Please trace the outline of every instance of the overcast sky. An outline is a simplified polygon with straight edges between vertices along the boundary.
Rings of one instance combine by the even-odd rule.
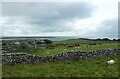
[[[0,16],[0,24],[2,24],[2,35],[5,36],[33,36],[31,35],[38,36],[75,36],[84,37],[95,38],[102,37],[117,38],[118,36],[118,1],[116,0],[86,0],[82,1],[82,0],[78,2],[3,2],[2,5],[2,16]]]

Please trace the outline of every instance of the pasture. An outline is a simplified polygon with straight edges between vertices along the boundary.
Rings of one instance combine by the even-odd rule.
[[[109,43],[111,44],[107,44],[95,45],[90,45],[87,47],[84,46],[84,44],[82,44],[78,47],[74,47],[60,46],[54,47],[54,49],[48,49],[42,48],[40,47],[32,51],[31,50],[27,50],[15,51],[18,52],[25,52],[37,55],[42,56],[47,56],[56,54],[62,52],[74,50],[82,50],[83,51],[96,50],[110,48],[118,48],[118,43]]]
[[[88,47],[86,47],[83,45],[82,45],[79,47],[71,47],[71,48],[64,46],[60,46],[56,47],[53,49],[46,49],[42,48],[35,50],[35,53],[36,55],[45,56],[56,54],[62,52],[74,50],[81,50],[85,51],[94,50],[104,49],[109,48],[118,48],[118,44],[116,43],[111,43],[113,44],[108,44],[96,45],[94,46],[92,45]],[[48,51],[49,53],[50,54],[47,53]]]
[[[120,58],[116,56],[114,57],[106,57],[94,59],[84,60],[75,61],[59,62],[54,62],[38,64],[24,64],[8,65],[3,65],[3,74],[2,72],[3,77],[118,77],[118,58]],[[110,59],[111,59],[111,58],[115,60],[115,64],[107,66],[106,61]]]
[[[113,56],[115,57],[104,57],[95,59],[83,60],[75,61],[57,62],[53,62],[37,64],[23,64],[7,65],[3,65],[2,68],[2,76],[5,77],[118,77],[118,65],[119,57],[117,56]],[[87,47],[83,44],[80,45],[80,47],[76,47],[58,46],[54,47],[54,49],[47,49],[39,47],[35,50],[33,51],[29,50],[25,51],[15,51],[18,52],[24,52],[33,54],[41,56],[45,56],[52,55],[62,52],[74,50],[84,50],[82,51],[96,50],[110,48],[118,48],[118,46],[119,44],[115,42],[111,43],[105,42],[100,45],[90,45]],[[64,41],[56,41],[52,43],[67,43],[90,42],[87,40],[66,40]],[[108,59],[113,59],[115,60],[115,64],[111,65],[108,66],[106,63]]]

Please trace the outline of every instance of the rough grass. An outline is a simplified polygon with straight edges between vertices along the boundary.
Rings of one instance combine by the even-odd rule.
[[[2,68],[2,76],[5,77],[60,77],[58,76],[63,77],[118,77],[118,56],[114,56],[116,57],[106,57],[94,59],[84,60],[75,61],[61,62],[41,63],[43,64],[25,64],[7,65],[3,65]],[[80,48],[74,48],[76,47],[70,48],[69,48],[65,46],[59,46],[49,50],[49,49],[38,48],[37,50],[33,51],[25,51],[23,52],[39,55],[44,56],[56,54],[62,52],[73,50],[96,50],[108,48],[118,48],[118,44],[116,43],[114,43],[106,44],[105,43],[100,45],[96,45],[93,47],[92,45],[88,47],[86,47],[83,45],[80,46]],[[74,43],[79,42],[81,41],[79,40],[68,40],[66,41],[59,41],[59,43]],[[112,66],[108,66],[107,67],[106,62],[109,59],[113,59],[115,60],[115,64],[111,65]],[[87,42],[88,41],[84,40],[80,42]],[[49,54],[46,53],[49,52]],[[22,51],[17,51],[20,52]],[[64,50],[65,49],[67,50]]]
[[[0,63],[0,79],[2,76],[2,65]]]
[[[118,48],[118,43],[112,43],[110,44],[104,44],[98,45],[92,46],[94,45],[89,45],[89,47],[84,47],[86,46],[82,45],[81,46],[77,48],[75,47],[71,47],[71,48],[66,46],[62,46],[54,47],[54,49],[48,49],[42,48],[40,47],[35,50],[26,50],[22,51],[24,50],[19,51],[15,51],[18,52],[22,52],[29,53],[41,56],[47,56],[56,54],[62,52],[74,50],[85,50],[83,51],[90,50],[97,50],[109,48]],[[49,51],[49,55],[48,53]],[[64,51],[64,49],[65,49],[65,50]],[[15,53],[15,52],[14,52],[14,53]]]
[[[88,43],[92,42],[99,43],[117,43],[117,41],[104,41],[100,40],[102,41],[98,40],[100,41],[91,40],[79,39],[70,39],[66,40],[56,41],[53,43],[62,43],[63,45],[63,43],[67,44],[72,43]]]
[[[81,43],[86,42],[90,42],[92,40],[88,40],[78,39],[68,39],[68,40],[56,41],[53,43],[63,43],[67,44],[72,43]]]
[[[94,59],[84,60],[75,61],[61,62],[55,62],[39,64],[24,64],[8,65],[3,65],[3,71],[2,73],[3,77],[118,77],[118,58],[120,57],[116,56],[114,57],[106,57]],[[115,60],[115,64],[107,66],[106,61],[109,59],[113,59]]]
[[[67,44],[72,43],[85,43],[90,42],[88,43],[93,42],[100,42],[103,44],[99,45],[95,45],[93,48],[93,45],[89,45],[89,47],[86,47],[82,44],[81,45],[79,48],[74,48],[76,47],[69,48],[66,46],[62,46],[54,47],[54,49],[47,49],[39,47],[37,49],[33,50],[22,50],[18,51],[18,50],[13,52],[9,52],[11,53],[22,52],[29,53],[42,56],[46,56],[56,54],[62,52],[74,50],[96,50],[108,48],[118,48],[118,44],[120,44],[120,43],[109,41],[93,41],[89,40],[77,39],[69,39],[69,40],[55,41],[52,43],[63,43],[61,44],[66,43]],[[49,55],[48,53],[49,51]],[[67,50],[64,50],[65,49]]]
[[[34,51],[33,54],[34,54],[42,56],[46,56],[56,54],[62,52],[74,50],[85,50],[83,51],[90,50],[97,50],[109,48],[118,48],[118,44],[114,43],[115,44],[109,44],[95,45],[93,48],[93,45],[92,45],[88,47],[83,46],[85,45],[81,45],[79,48],[73,47],[70,48],[66,46],[60,46],[56,47],[53,49],[46,49],[40,48]],[[49,53],[50,54],[47,53],[48,51]],[[64,51],[64,49],[65,49],[65,50]],[[32,52],[31,51],[31,53],[32,53]]]

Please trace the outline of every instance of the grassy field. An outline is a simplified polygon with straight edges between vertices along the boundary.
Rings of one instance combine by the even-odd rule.
[[[110,48],[118,48],[118,44],[114,43],[112,44],[105,44],[92,46],[92,45],[88,47],[86,47],[83,45],[82,45],[79,47],[72,47],[70,48],[66,46],[60,46],[56,47],[53,49],[43,49],[41,48],[36,50],[35,53],[36,55],[45,56],[56,54],[62,52],[74,50],[84,50],[82,51],[91,50],[96,50]],[[49,55],[48,53],[49,51]]]
[[[117,77],[118,75],[118,56],[113,56],[115,57],[106,57],[94,59],[84,60],[75,61],[61,62],[41,63],[43,64],[25,64],[7,65],[3,65],[2,68],[2,76],[5,77],[60,77],[58,76],[63,77]],[[88,46],[90,47],[85,47],[82,43],[80,47],[73,47],[69,48],[66,46],[60,46],[56,47],[53,49],[47,49],[41,48],[41,47],[36,50],[32,51],[23,51],[24,52],[34,54],[41,56],[46,56],[56,54],[62,52],[74,50],[85,50],[83,51],[92,50],[96,50],[110,48],[118,48],[118,43],[114,43],[115,42],[111,43],[104,43],[100,45],[94,45],[96,46],[90,45]],[[90,42],[87,40],[66,40],[62,41],[54,42],[55,43],[73,43],[86,42]],[[113,59],[115,60],[115,64],[111,65],[112,66],[108,66],[107,67],[106,62],[109,59]],[[17,52],[21,52],[22,51],[17,51]],[[49,51],[49,55],[48,53]]]
[[[86,50],[84,51],[89,50],[96,50],[110,48],[118,48],[118,43],[114,42],[106,41],[108,42],[102,41],[93,41],[89,40],[77,39],[69,39],[69,40],[55,41],[52,43],[62,43],[62,44],[66,43],[64,44],[77,43],[92,42],[102,42],[102,44],[101,45],[97,45],[93,46],[94,45],[87,45],[90,47],[85,47],[84,44],[81,44],[79,48],[72,47],[70,48],[66,46],[58,46],[53,48],[55,49],[47,49],[40,47],[36,48],[38,49],[32,50],[25,50],[15,51],[11,53],[22,52],[29,53],[42,56],[46,56],[56,54],[62,52],[74,50]]]
[[[112,43],[110,44],[104,44],[98,45],[92,46],[94,45],[89,45],[89,47],[84,47],[86,46],[82,45],[79,47],[74,47],[60,46],[54,47],[54,49],[48,49],[42,48],[40,47],[36,49],[31,51],[32,50],[26,50],[16,51],[16,54],[18,52],[22,52],[29,53],[41,56],[47,56],[56,54],[62,52],[74,50],[80,50],[84,51],[93,50],[97,50],[109,48],[118,48],[118,43]],[[15,53],[15,52],[14,51],[14,53]]]
[[[98,40],[100,41],[91,40],[79,39],[70,39],[66,40],[56,41],[53,42],[56,43],[62,44],[60,43],[64,44],[63,43],[67,44],[72,43],[93,43],[91,42],[98,43],[106,43],[104,44],[109,43],[117,43],[117,41],[104,41],[100,40],[102,41]]]
[[[33,64],[35,65],[30,64],[24,65],[24,64],[8,65],[3,65],[3,74],[2,72],[3,77],[117,77],[118,75],[118,58],[120,58],[116,56],[114,57],[107,57],[94,59],[84,60],[75,61],[61,62],[48,63],[38,64]],[[111,58],[115,60],[115,64],[107,66],[106,61]]]
[[[91,41],[89,40],[77,39],[68,39],[68,40],[56,41],[53,43],[63,43],[67,44],[72,43],[81,43],[86,42],[84,43],[89,42]]]
[[[2,76],[2,65],[0,63],[0,79]]]

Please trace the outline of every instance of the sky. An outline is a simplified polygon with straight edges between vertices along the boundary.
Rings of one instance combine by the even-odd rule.
[[[32,2],[28,1],[24,2],[17,2],[13,0],[13,2],[2,2],[0,8],[2,8],[2,11],[0,11],[1,16],[0,17],[0,25],[2,28],[2,36],[74,36],[92,38],[102,38],[106,37],[111,38],[117,38],[118,36],[118,0],[78,0],[70,0],[69,2],[64,0],[65,1],[56,2],[58,1],[48,2],[49,1],[43,2],[44,1],[38,2]]]

